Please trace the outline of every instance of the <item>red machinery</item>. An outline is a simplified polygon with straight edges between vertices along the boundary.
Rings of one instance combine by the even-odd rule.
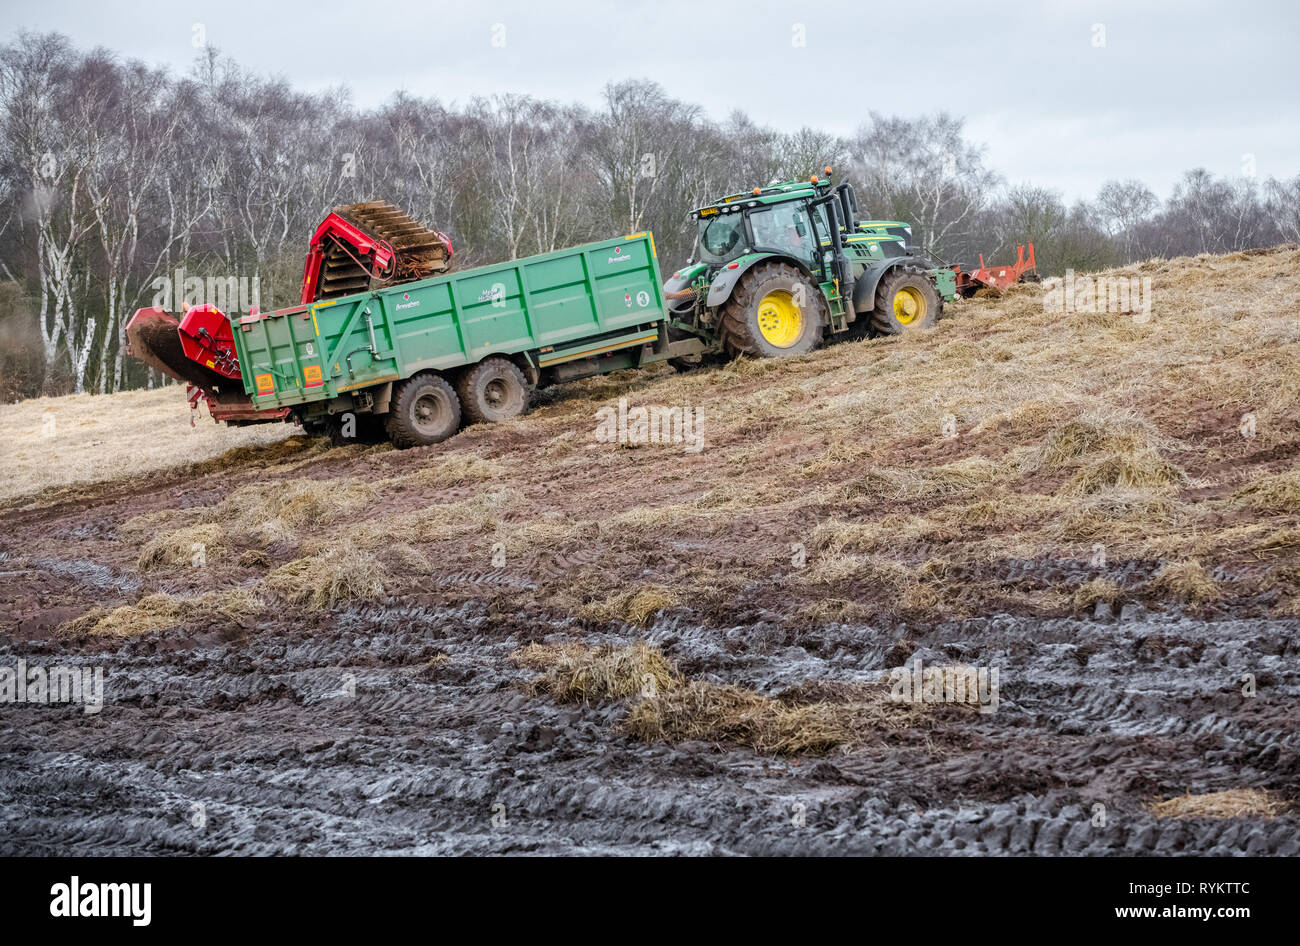
[[[994,267],[986,267],[982,253],[979,258],[979,267],[971,271],[964,271],[960,265],[954,265],[952,269],[956,275],[956,288],[958,293],[965,297],[973,296],[980,288],[991,288],[1002,290],[1020,281],[1036,281],[1036,267],[1033,243],[1029,243],[1027,258],[1025,252],[1026,246],[1017,246],[1018,258],[1016,263],[1008,266]]]
[[[444,233],[425,228],[392,205],[381,201],[337,207],[317,228],[311,239],[305,265],[300,302],[307,304],[318,300],[365,291],[375,286],[426,278],[449,270],[454,252],[451,242]]]
[[[253,408],[244,391],[229,320],[215,305],[200,305],[187,308],[180,320],[160,307],[143,308],[136,311],[126,328],[129,353],[172,378],[188,382],[187,391],[192,409],[197,409],[200,400],[207,400],[213,420],[237,423],[247,423],[284,420],[289,409],[259,410]]]
[[[454,250],[446,234],[423,227],[389,203],[378,201],[337,207],[318,227],[309,243],[300,299],[305,303],[366,291],[377,286],[423,279],[449,270]],[[160,307],[139,308],[127,324],[128,353],[174,379],[186,381],[192,409],[205,399],[214,420],[238,424],[285,420],[289,409],[255,410],[244,391],[229,318],[213,305],[186,306],[180,319]]]

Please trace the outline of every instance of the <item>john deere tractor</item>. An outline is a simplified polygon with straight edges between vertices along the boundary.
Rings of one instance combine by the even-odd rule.
[[[937,267],[911,244],[910,226],[898,221],[859,220],[855,194],[850,183],[832,184],[828,167],[823,177],[773,184],[726,197],[692,212],[698,233],[692,259],[664,284],[676,337],[702,336],[714,339],[727,354],[776,357],[804,354],[819,346],[826,333],[895,334],[931,327],[941,314],[944,301],[955,298],[955,276],[951,270]],[[681,368],[700,357],[675,360]]]

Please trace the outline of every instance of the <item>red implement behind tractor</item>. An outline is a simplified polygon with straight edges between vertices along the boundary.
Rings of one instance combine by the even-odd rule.
[[[956,276],[956,288],[958,293],[968,298],[974,295],[980,289],[989,288],[1003,290],[1020,281],[1037,281],[1036,266],[1033,243],[1028,243],[1028,256],[1023,245],[1017,247],[1018,258],[1016,263],[1008,266],[990,267],[985,266],[983,254],[979,255],[979,268],[965,272],[960,265],[951,266]]]

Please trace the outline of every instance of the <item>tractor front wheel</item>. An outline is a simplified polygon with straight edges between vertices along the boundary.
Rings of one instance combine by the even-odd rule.
[[[394,390],[387,422],[388,436],[395,447],[402,448],[431,445],[451,437],[459,429],[461,421],[461,404],[451,384],[438,373],[423,372],[403,381]]]
[[[720,332],[725,351],[731,356],[746,355],[757,357],[787,357],[806,354],[819,346],[825,325],[829,322],[829,309],[820,288],[796,268],[783,262],[755,266],[742,276],[723,309]]]
[[[901,266],[888,271],[881,280],[876,292],[876,306],[872,314],[872,326],[879,334],[898,334],[933,327],[942,312],[942,302],[931,278],[923,271]]]

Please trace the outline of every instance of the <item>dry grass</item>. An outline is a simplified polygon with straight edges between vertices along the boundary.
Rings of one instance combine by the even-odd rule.
[[[1102,411],[1093,410],[1085,413],[1049,433],[1039,447],[1022,462],[1021,471],[1025,474],[1066,469],[1073,470],[1063,489],[1064,495],[1086,496],[1109,490],[1135,490],[1162,492],[1174,490],[1186,481],[1186,473],[1160,454],[1169,446],[1168,440],[1158,435],[1149,422],[1129,411],[1114,410]]]
[[[1300,529],[1292,528],[1285,528],[1273,531],[1259,542],[1256,547],[1261,551],[1270,552],[1282,551],[1300,548]]]
[[[944,611],[960,613],[963,609],[948,598],[944,577],[948,563],[933,559],[913,566],[883,555],[865,555],[837,552],[818,554],[807,567],[796,574],[796,584],[818,589],[818,597],[823,597],[827,588],[852,588],[860,602],[855,608],[835,609],[827,614],[854,614],[871,617],[892,616],[933,617]],[[814,619],[823,612],[819,610],[805,610],[799,613],[802,621]]]
[[[0,406],[0,435],[6,446],[0,453],[0,501],[58,487],[136,477],[147,472],[184,467],[241,448],[249,448],[284,440],[297,429],[280,423],[234,429],[213,423],[204,411],[192,428],[183,386],[170,386],[159,389],[125,392],[107,397],[86,394],[34,399]]]
[[[377,599],[385,593],[385,583],[389,576],[383,564],[370,552],[343,544],[329,549],[319,554],[298,559],[281,566],[270,573],[263,583],[267,589],[282,596],[288,601],[313,611],[332,609],[344,602]]]
[[[383,545],[395,538],[405,541],[443,541],[461,539],[502,529],[509,514],[526,506],[523,495],[514,488],[479,491],[465,499],[450,503],[435,504],[418,509],[403,508],[397,513],[368,521],[378,544]]]
[[[1267,513],[1283,512],[1288,513],[1300,513],[1300,470],[1291,470],[1286,472],[1262,478],[1239,489],[1234,493],[1232,498],[1237,504],[1246,506],[1258,512]]]
[[[266,542],[298,539],[301,531],[310,526],[315,527],[355,510],[374,499],[378,493],[375,487],[361,480],[352,478],[276,480],[273,484],[257,483],[239,488],[209,513],[220,522],[229,523],[232,530],[256,535]]]
[[[1076,590],[1072,598],[1072,603],[1075,610],[1089,610],[1095,607],[1098,602],[1113,604],[1120,598],[1121,590],[1115,583],[1103,578],[1096,578],[1082,585]]]
[[[1290,809],[1291,805],[1275,793],[1259,789],[1232,789],[1199,795],[1189,793],[1149,805],[1149,809],[1157,818],[1194,818],[1277,817]]]
[[[1087,410],[1073,420],[1051,431],[1033,454],[1028,457],[1023,465],[1026,472],[1059,469],[1075,464],[1089,457],[1112,456],[1132,456],[1156,452],[1163,443],[1149,422],[1128,410]]]
[[[1066,485],[1065,491],[1072,494],[1089,495],[1112,489],[1130,490],[1171,491],[1185,482],[1186,476],[1178,467],[1155,454],[1145,453],[1133,455],[1114,455],[1101,458],[1088,464],[1076,472]]]
[[[170,526],[179,527],[193,520],[193,514],[187,510],[175,509],[162,509],[130,517],[118,526],[118,532],[124,536],[135,537],[146,533],[151,534]]]
[[[810,548],[833,555],[845,552],[869,553],[889,548],[896,549],[939,538],[942,532],[941,525],[923,517],[898,514],[886,514],[879,517],[856,522],[832,518],[819,523],[811,534]]]
[[[671,591],[661,586],[648,586],[633,590],[617,592],[603,600],[586,604],[578,613],[581,618],[595,622],[620,621],[630,625],[644,627],[649,625],[653,617],[666,608],[681,604],[680,599]]]
[[[848,702],[787,703],[738,686],[693,681],[688,684],[634,704],[623,724],[629,735],[647,742],[692,740],[730,743],[745,746],[762,753],[788,755],[823,752],[854,744],[879,731],[905,728],[917,724],[925,708],[892,701],[886,687],[878,687]]]
[[[531,644],[511,654],[511,658],[522,667],[545,672],[532,683],[533,688],[563,702],[585,702],[620,699],[672,690],[682,684],[681,677],[658,650],[638,641],[621,647],[605,646],[590,648],[574,643],[555,645]]]
[[[559,644],[531,644],[512,653],[510,658],[522,667],[543,672],[529,684],[531,689],[563,702],[634,700],[621,726],[629,735],[647,742],[689,740],[734,743],[765,753],[788,755],[823,752],[860,741],[879,731],[915,727],[925,716],[927,707],[892,700],[887,684],[852,685],[846,698],[832,700],[791,694],[789,698],[771,698],[740,686],[686,680],[658,650],[639,641],[627,645],[590,647],[574,642]]]
[[[500,463],[480,458],[467,452],[452,452],[446,454],[431,456],[428,465],[394,480],[400,485],[434,489],[482,482],[499,478],[505,473],[505,469]]]
[[[1089,541],[1122,537],[1138,538],[1148,535],[1152,529],[1167,528],[1175,522],[1179,507],[1169,497],[1143,490],[1119,488],[1104,488],[1083,497],[1066,497],[1055,509],[1060,514],[1047,523],[1045,532],[1072,541]]]
[[[220,557],[224,551],[222,526],[212,523],[189,526],[160,533],[144,545],[137,561],[137,567],[143,571],[166,567],[190,566],[197,567],[199,562],[210,562]]]
[[[1219,598],[1221,593],[1219,587],[1197,560],[1190,560],[1185,562],[1171,563],[1162,567],[1151,582],[1151,591],[1190,605],[1196,607]]]
[[[195,597],[178,597],[162,593],[147,594],[135,604],[111,608],[96,608],[59,628],[61,634],[113,637],[132,637],[156,631],[166,630],[218,615],[242,625],[252,616],[263,609],[264,604],[253,589],[241,587],[221,592],[214,592]]]
[[[848,498],[862,497],[900,499],[945,496],[963,493],[991,484],[1005,468],[1000,464],[985,457],[977,455],[934,467],[912,468],[872,468],[859,478],[849,483],[845,491]]]
[[[874,616],[875,612],[857,602],[843,598],[830,596],[823,596],[812,602],[801,606],[794,616],[794,621],[799,624],[818,626],[830,623],[864,623]]]

